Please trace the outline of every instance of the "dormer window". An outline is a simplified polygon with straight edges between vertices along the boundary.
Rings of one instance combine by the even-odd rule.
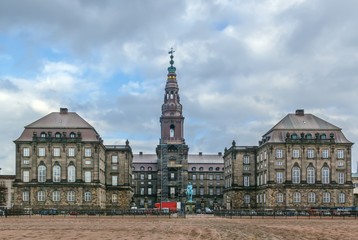
[[[204,170],[202,166],[201,168],[200,166],[199,171],[203,171]]]
[[[196,167],[194,167],[193,166],[192,171],[196,171]]]
[[[293,134],[292,137],[292,139],[297,139],[297,134]]]
[[[72,132],[70,134],[70,138],[75,138],[76,136],[76,134]]]
[[[58,131],[55,135],[55,138],[60,138],[61,136],[61,135]]]
[[[43,131],[40,135],[41,138],[45,138],[46,137],[46,133],[44,132]]]
[[[326,134],[322,134],[321,137],[321,139],[326,139]]]
[[[307,134],[307,139],[312,139],[312,135],[311,134]]]

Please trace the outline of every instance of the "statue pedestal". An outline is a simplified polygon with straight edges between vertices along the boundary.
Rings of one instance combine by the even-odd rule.
[[[189,214],[194,214],[195,212],[195,206],[196,202],[194,201],[189,201],[191,202],[186,202],[185,209],[188,215]]]

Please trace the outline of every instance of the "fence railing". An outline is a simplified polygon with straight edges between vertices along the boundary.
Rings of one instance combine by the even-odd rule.
[[[92,208],[85,209],[81,208],[66,209],[54,208],[13,208],[11,209],[6,209],[0,210],[0,216],[23,216],[21,215],[29,216],[38,215],[42,216],[51,215],[51,216],[60,215],[67,216],[65,215],[76,216],[158,216],[162,216],[170,218],[173,217],[178,217],[176,218],[185,217],[185,211],[183,210],[172,211],[168,209],[161,209],[163,210],[155,209],[105,209],[107,210]]]
[[[352,217],[356,219],[358,215],[358,210],[351,210],[329,209],[254,209],[239,209],[237,210],[220,210],[214,211],[214,215],[220,217],[225,217],[230,218],[237,217],[244,218],[242,217],[251,218],[267,218],[265,217],[274,218],[279,217],[283,218],[292,217],[297,217],[295,218],[304,217],[308,218],[315,217],[323,218],[332,217],[341,217],[343,218],[348,217]]]

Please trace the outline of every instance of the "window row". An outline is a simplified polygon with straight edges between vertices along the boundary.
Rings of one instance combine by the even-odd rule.
[[[307,152],[307,158],[314,158],[315,156],[315,150],[313,149],[308,149]],[[327,149],[323,149],[321,152],[321,157],[325,159],[329,157],[329,150]],[[299,158],[300,156],[300,150],[298,149],[293,149],[292,152],[292,157],[295,158]],[[337,151],[337,158],[339,159],[343,159],[344,157],[344,150],[340,149],[338,150]],[[283,158],[283,150],[281,149],[277,149],[276,152],[276,158]]]
[[[317,201],[315,192],[308,192],[307,197],[307,202],[310,203],[316,203]],[[328,192],[323,192],[322,195],[322,202],[325,203],[330,203],[331,201],[331,194]],[[301,203],[301,193],[299,192],[294,192],[292,196],[292,201],[295,203]],[[256,195],[256,202],[259,203],[265,203],[266,201],[266,193],[262,194]],[[283,203],[284,201],[284,194],[282,193],[277,193],[276,196],[276,202],[279,203]],[[345,194],[343,193],[339,193],[338,198],[338,202],[341,203],[345,203],[346,199]],[[244,203],[249,205],[250,201],[250,195],[246,194],[245,196],[244,194]]]
[[[213,174],[209,174],[207,179],[210,180],[214,180],[214,178],[217,180],[223,179],[223,176],[219,174],[215,175]],[[192,180],[204,180],[205,178],[204,174],[199,174],[199,179],[197,174],[192,174],[191,177]]]
[[[213,167],[209,167],[208,171],[209,170],[210,171],[214,171],[214,168]],[[205,168],[201,167],[200,166],[199,171],[204,171],[204,169]],[[190,170],[195,171],[197,170],[196,167],[191,167],[193,168]],[[220,167],[216,167],[215,170],[216,171],[220,171]],[[222,170],[224,170],[223,168]]]
[[[70,182],[75,182],[76,178],[76,171],[75,166],[71,165],[67,167],[67,181]],[[55,182],[60,182],[61,180],[61,167],[57,165],[53,167],[52,172],[52,181]],[[46,166],[42,165],[41,164],[38,168],[38,182],[46,182],[47,177],[46,176]],[[24,169],[23,174],[23,182],[29,182],[30,180],[30,171]],[[85,182],[91,183],[90,182],[92,181],[92,176],[91,171],[85,171]]]
[[[71,147],[67,149],[67,156],[70,157],[75,157],[75,152],[76,154],[75,147]],[[61,155],[61,148],[59,147],[54,147],[53,150],[53,156],[56,157],[60,157]],[[46,149],[45,147],[42,147],[38,148],[38,156],[41,157],[45,157],[46,155]],[[23,150],[23,156],[26,157],[30,157],[30,148],[26,147],[24,147]],[[92,155],[92,149],[90,148],[85,148],[85,157],[91,157]],[[112,160],[113,162],[113,159]]]
[[[61,132],[56,132],[55,134],[55,138],[61,138],[61,136],[66,137],[66,135],[64,134],[59,133]],[[41,132],[40,137],[42,138],[46,138],[47,136],[51,136],[51,134],[46,134],[45,132]],[[71,132],[69,136],[71,138],[76,138],[76,133],[72,132]]]
[[[330,169],[327,167],[323,167],[321,171],[321,182],[324,184],[329,184],[330,182]],[[308,184],[314,184],[316,180],[315,173],[315,169],[312,167],[308,167],[307,170],[307,174],[306,178]],[[296,184],[301,182],[300,172],[300,168],[298,167],[293,167],[292,170],[292,183]],[[337,171],[338,178],[337,180],[338,184],[344,184],[345,180],[345,177],[344,172]],[[277,183],[282,183],[283,181],[283,174],[282,172],[278,172],[276,173],[277,179]]]
[[[53,191],[52,194],[52,200],[53,202],[57,202],[61,200],[61,195],[59,191]],[[76,198],[75,195],[75,191],[68,191],[67,194],[67,201],[70,202],[74,202]],[[37,194],[37,200],[40,201],[46,201],[46,192],[44,191],[38,191]],[[26,202],[29,201],[29,196],[30,198],[29,191],[24,191],[22,196],[22,200]],[[84,195],[84,201],[88,201],[87,202],[91,201],[91,192],[85,192]]]

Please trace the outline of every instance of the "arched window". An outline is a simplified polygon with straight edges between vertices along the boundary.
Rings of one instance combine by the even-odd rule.
[[[196,171],[196,167],[192,167],[192,171]]]
[[[75,138],[76,136],[77,135],[73,132],[70,133],[70,138]]]
[[[249,194],[245,194],[244,197],[244,203],[246,204],[250,204],[250,195]]]
[[[148,171],[152,171],[152,167],[148,167]]]
[[[322,170],[322,183],[325,184],[329,184],[330,180],[329,179],[329,168],[327,167],[323,167]]]
[[[326,134],[322,134],[321,137],[321,139],[326,139]]]
[[[42,165],[38,167],[38,182],[45,182],[46,180],[46,167]]]
[[[60,138],[61,136],[61,135],[58,131],[55,135],[55,138]]]
[[[329,203],[330,201],[330,193],[328,192],[324,192],[323,195],[323,202],[325,203]]]
[[[142,165],[140,168],[141,171],[144,171],[145,169]]]
[[[307,183],[310,184],[314,184],[315,182],[315,172],[313,167],[309,167],[308,169],[307,167]]]
[[[72,165],[68,167],[68,182],[75,182],[75,166]]]
[[[312,135],[311,134],[307,134],[307,139],[312,139]]]
[[[199,171],[203,171],[204,170],[202,166],[201,168],[200,166]]]
[[[297,203],[301,202],[301,194],[298,192],[294,192],[293,195],[293,202]]]
[[[53,194],[52,201],[56,202],[54,201],[60,201],[60,192],[58,191],[54,191]]]
[[[211,167],[210,166],[209,171],[213,171],[213,168]]]
[[[41,138],[45,138],[46,137],[46,133],[44,132],[43,131],[40,135]]]
[[[300,168],[296,167],[293,167],[292,172],[292,182],[295,183],[300,183]]]
[[[61,178],[61,170],[60,166],[57,165],[53,167],[53,182],[60,182]]]
[[[170,128],[170,136],[171,138],[174,137],[174,125],[171,125]]]
[[[344,193],[340,193],[339,196],[339,203],[345,203],[345,194]]]
[[[217,166],[215,170],[217,171],[220,171],[220,168],[218,167]]]
[[[316,197],[316,194],[313,192],[309,192],[308,195],[308,202],[311,203],[315,203],[316,199],[315,201]]]

